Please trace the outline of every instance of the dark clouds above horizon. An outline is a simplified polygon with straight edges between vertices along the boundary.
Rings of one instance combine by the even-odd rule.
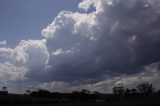
[[[160,87],[157,83],[160,81],[159,77],[160,47],[160,2],[157,0],[152,1],[150,0],[83,0],[79,5],[79,9],[83,9],[82,12],[61,11],[56,18],[53,19],[52,23],[42,30],[43,40],[23,40],[14,48],[0,47],[0,56],[5,58],[5,62],[0,64],[1,69],[2,83],[4,79],[6,84],[11,86],[14,82],[18,86],[22,86],[22,83],[26,83],[29,88],[36,88],[41,87],[45,89],[67,91],[85,88],[92,90],[98,90],[104,92],[109,92],[113,86],[121,84],[120,85],[131,87],[137,84],[145,81],[153,83]],[[0,43],[0,44],[4,45],[5,41]],[[96,8],[94,9],[87,11],[91,8]]]

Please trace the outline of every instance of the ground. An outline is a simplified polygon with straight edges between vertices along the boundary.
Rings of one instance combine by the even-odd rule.
[[[160,106],[160,99],[148,99],[144,100],[131,100],[123,101],[119,101],[115,102],[117,101],[112,102],[100,103],[72,103],[58,104],[40,104],[26,105],[11,105],[14,106]]]

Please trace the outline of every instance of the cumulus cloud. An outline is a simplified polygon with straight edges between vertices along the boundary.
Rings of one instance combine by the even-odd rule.
[[[46,41],[44,40],[27,40],[29,41],[22,40],[19,44],[14,50],[13,54],[11,56],[15,62],[21,63],[25,63],[27,66],[31,67],[35,66],[33,67],[37,66],[37,67],[47,64],[49,57],[49,55],[47,51],[46,44],[45,46]]]
[[[49,53],[48,52],[45,43],[47,42],[44,40],[23,40],[14,48],[0,48],[0,56],[6,59],[4,63],[0,63],[1,75],[2,76],[3,76],[1,80],[2,82],[7,81],[7,83],[10,83],[11,81],[16,82],[22,80],[30,79],[35,79],[35,76],[39,76],[45,73],[45,71],[49,57]]]
[[[144,70],[144,66],[160,61],[160,55],[159,57],[160,50],[159,32],[160,34],[159,25],[159,4],[158,0],[156,0],[153,2],[149,0],[130,0],[126,1],[122,0],[83,0],[78,6],[86,11],[91,7],[95,8],[95,11],[82,13],[78,12],[72,13],[74,12],[61,11],[51,24],[42,30],[42,35],[47,39],[46,43],[49,53],[52,54],[48,63],[49,65],[54,66],[49,70],[53,70],[52,76],[52,80],[69,82],[73,81],[92,82],[100,81],[105,79],[106,75],[114,76],[123,75],[123,74],[128,75],[139,73]],[[74,52],[68,52],[72,50]]]
[[[8,62],[4,62],[6,63],[0,63],[0,74],[1,72],[0,77],[2,83],[3,81],[3,83],[7,81],[13,81],[19,79],[24,79],[24,74],[26,70],[25,67],[21,66],[22,67],[17,67],[12,64]]]
[[[83,0],[83,2],[79,3],[79,7],[81,10],[81,8],[85,10],[86,11],[87,11],[89,7],[93,4],[95,4],[93,3],[97,0]]]
[[[159,10],[160,4],[159,0],[126,0],[83,0],[78,7],[85,10],[82,12],[61,11],[58,15],[47,27],[42,30],[42,34],[45,40],[23,40],[14,48],[0,48],[0,56],[7,58],[7,61],[17,69],[24,66],[25,70],[22,75],[30,81],[38,83],[36,86],[44,88],[52,88],[53,85],[58,87],[52,89],[57,89],[66,90],[65,87],[71,90],[83,88],[87,88],[92,90],[107,91],[111,90],[112,87],[118,85],[122,85],[130,87],[146,80],[151,83],[155,83],[159,81],[159,77],[160,45],[160,12]],[[94,8],[93,11],[89,11],[90,8]],[[36,83],[32,83],[31,86]]]
[[[46,69],[49,58],[49,53],[48,53],[45,43],[47,42],[44,40],[26,40],[28,41],[22,40],[19,44],[14,50],[13,55],[12,53],[11,58],[14,64],[17,65],[22,65],[26,67],[28,71],[27,72],[26,74],[25,72],[25,77],[35,80],[37,80],[41,79],[42,75],[44,75],[46,71],[44,70]]]
[[[8,57],[9,58],[13,52],[13,49],[9,48],[0,48],[0,56],[3,56],[7,58]]]

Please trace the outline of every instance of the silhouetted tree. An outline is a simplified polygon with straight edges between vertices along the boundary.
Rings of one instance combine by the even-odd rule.
[[[26,90],[26,94],[28,95],[32,92],[30,90]]]
[[[136,96],[137,94],[137,90],[135,89],[131,89],[131,91],[130,91],[132,96]]]
[[[160,89],[158,89],[157,93],[160,97]]]
[[[30,93],[31,96],[40,97],[46,98],[50,97],[51,93],[49,91],[41,89],[36,90],[38,91],[34,91]]]
[[[154,88],[153,88],[152,84],[144,83],[145,84],[141,84],[137,86],[137,90],[138,89],[140,94],[143,94],[145,96],[150,96],[153,92]]]
[[[100,94],[98,91],[93,91],[92,94],[92,101],[95,102],[98,98]]]
[[[125,95],[127,98],[128,100],[131,95],[131,90],[128,88],[127,88],[124,93],[125,93]]]
[[[124,87],[115,87],[113,88],[113,92],[115,95],[119,95],[119,96],[123,94],[124,92]]]
[[[93,91],[93,95],[94,94],[98,95],[100,93],[97,91]]]
[[[70,97],[72,102],[76,102],[80,100],[80,95],[79,97],[80,93],[81,92],[76,91],[72,91],[71,96],[72,97]]]
[[[82,89],[81,93],[87,94],[92,93],[88,90],[84,89]]]
[[[2,91],[4,91],[4,93],[7,89],[7,87],[2,87]]]
[[[92,93],[88,90],[84,89],[82,89],[82,92],[81,90],[79,97],[80,95],[80,101],[85,101],[85,102],[89,101],[90,97],[90,95],[88,94]]]
[[[7,95],[8,94],[7,87],[2,87],[2,91],[0,91],[0,94],[3,95]]]

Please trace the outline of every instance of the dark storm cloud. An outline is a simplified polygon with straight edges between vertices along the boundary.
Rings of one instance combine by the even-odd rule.
[[[48,70],[51,72],[50,76],[51,80],[62,81],[93,81],[100,80],[104,79],[106,75],[110,75],[131,74],[136,73],[142,70],[147,65],[156,62],[160,61],[160,15],[159,4],[158,0],[153,1],[147,0],[127,0],[129,1],[121,0],[101,0],[97,1],[85,0],[78,6],[87,10],[90,5],[95,7],[97,11],[90,13],[81,13],[61,12],[47,28],[43,29],[42,33],[47,39],[47,46],[49,51],[51,55],[50,57],[49,64],[52,67]]]
[[[145,0],[141,1],[140,0],[130,1],[125,1],[121,0],[119,1],[113,0],[113,5],[108,7],[104,7],[105,10],[104,13],[99,13],[101,14],[97,17],[101,17],[98,20],[101,26],[100,32],[102,32],[101,37],[99,40],[98,44],[98,48],[102,48],[97,50],[102,58],[102,64],[104,64],[105,69],[109,68],[109,69],[118,71],[118,72],[122,73],[126,71],[128,71],[128,73],[132,73],[132,69],[136,69],[160,60],[160,54],[159,56],[160,50],[160,34],[160,25],[159,21],[160,17],[159,8],[155,8],[157,4],[152,4],[149,2]],[[107,24],[101,24],[102,19]],[[105,54],[101,56],[101,53]]]

